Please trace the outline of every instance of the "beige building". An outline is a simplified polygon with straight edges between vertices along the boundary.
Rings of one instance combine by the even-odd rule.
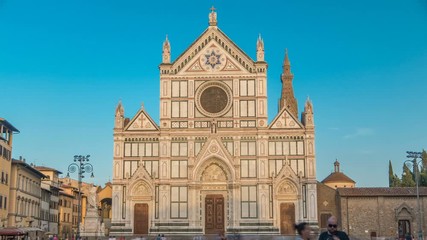
[[[313,105],[308,99],[300,116],[292,85],[293,78],[288,53],[285,54],[281,79],[271,79],[282,82],[281,96],[278,110],[272,122],[268,122],[267,105],[267,71],[267,63],[264,58],[264,42],[260,36],[256,42],[256,59],[252,59],[229,38],[217,25],[217,13],[213,10],[209,14],[209,26],[175,61],[171,60],[171,44],[167,38],[163,45],[162,62],[160,66],[160,122],[156,124],[142,107],[131,119],[125,118],[123,105],[119,103],[115,113],[112,195],[112,223],[111,234],[120,235],[167,233],[165,234],[216,234],[220,232],[263,235],[268,234],[295,234],[293,226],[295,222],[306,221],[316,228],[318,224],[317,207],[315,141]]]
[[[45,194],[49,194],[48,198],[48,202],[47,206],[43,206],[42,205],[41,216],[43,220],[41,225],[41,229],[48,233],[55,234],[59,234],[58,230],[59,220],[58,218],[59,214],[59,191],[61,190],[60,186],[59,175],[63,173],[53,168],[42,166],[37,166],[34,168],[44,174],[47,178],[42,179],[41,183],[42,193],[42,200],[43,198],[43,189]],[[45,205],[46,203],[41,202]]]
[[[9,203],[8,226],[13,227],[39,227],[41,223],[40,218],[41,192],[41,179],[46,176],[25,162],[25,160],[17,160],[13,159],[12,164],[10,182],[10,196]]]
[[[6,227],[7,223],[9,207],[8,203],[10,199],[9,193],[10,189],[11,163],[12,153],[13,133],[19,133],[18,129],[17,129],[11,124],[6,120],[0,117],[0,173],[1,171],[0,180],[0,227]]]
[[[74,196],[71,194],[69,194],[65,191],[60,191],[59,194],[59,236],[63,239],[70,239],[74,236],[72,220],[73,212],[73,204]],[[64,186],[65,188],[66,190],[66,186]]]

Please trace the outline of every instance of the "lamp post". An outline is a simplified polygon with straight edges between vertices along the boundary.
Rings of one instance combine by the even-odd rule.
[[[84,177],[84,173],[92,173],[91,175],[92,179],[94,177],[93,172],[93,168],[92,164],[89,163],[89,159],[90,155],[85,156],[79,155],[75,155],[74,158],[73,163],[72,163],[68,166],[68,170],[67,177],[70,177],[70,173],[73,173],[77,171],[78,175],[78,213],[77,226],[77,230],[76,239],[79,240],[80,238],[80,234],[81,214],[81,190],[82,180]]]
[[[412,158],[410,159],[405,161],[405,163],[411,163],[413,167],[413,171],[415,172],[416,192],[417,197],[417,201],[418,221],[418,239],[423,239],[422,221],[422,217],[420,205],[419,188],[419,165],[422,161],[421,156],[422,158],[422,154],[421,152],[417,152],[407,151],[407,158]],[[421,160],[417,161],[418,157]]]

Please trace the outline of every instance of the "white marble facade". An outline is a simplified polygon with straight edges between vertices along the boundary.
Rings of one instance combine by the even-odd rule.
[[[267,105],[267,64],[264,60],[264,43],[260,37],[257,42],[257,59],[253,60],[232,42],[217,26],[216,11],[209,14],[209,27],[175,61],[171,62],[169,40],[165,40],[163,47],[163,61],[160,65],[160,123],[155,123],[143,108],[131,119],[125,118],[122,103],[117,106],[115,117],[113,163],[113,209],[111,234],[204,234],[213,231],[224,231],[228,233],[255,234],[291,234],[290,226],[295,222],[306,221],[317,227],[315,139],[312,103],[308,99],[299,119],[291,82],[293,78],[287,56],[284,65],[282,79],[283,85],[281,102],[283,106],[274,119],[268,124]]]

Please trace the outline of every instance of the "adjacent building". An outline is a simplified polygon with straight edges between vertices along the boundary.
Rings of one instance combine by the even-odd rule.
[[[1,171],[0,180],[0,227],[6,227],[7,223],[9,208],[9,202],[10,198],[9,194],[10,190],[10,181],[12,160],[12,152],[13,134],[19,132],[13,125],[3,118],[0,117],[0,173]]]
[[[311,100],[306,100],[301,116],[298,108],[292,84],[294,77],[287,51],[284,58],[282,77],[273,81],[282,81],[281,95],[277,113],[272,121],[268,122],[267,99],[267,64],[264,57],[264,42],[260,36],[256,42],[256,59],[252,59],[218,27],[217,14],[213,9],[209,14],[209,26],[176,60],[171,60],[171,44],[167,38],[163,44],[162,62],[159,67],[160,79],[160,123],[155,123],[143,107],[130,119],[125,117],[123,104],[119,103],[116,109],[114,130],[112,200],[112,221],[111,234],[125,235],[155,233],[184,234],[208,234],[221,232],[247,234],[275,234],[294,235],[294,223],[304,221],[316,228],[318,224],[317,205],[315,141],[313,106]]]
[[[13,227],[39,227],[41,223],[40,219],[41,197],[41,179],[45,178],[46,176],[32,166],[26,163],[24,159],[17,160],[13,159],[11,168],[9,200],[8,226]]]
[[[59,228],[58,226],[59,232],[59,236],[63,239],[70,239],[74,236],[73,227],[73,217],[72,219],[73,213],[73,204],[74,196],[71,194],[67,193],[67,191],[60,191],[59,194]],[[68,186],[64,185],[64,189],[68,188],[66,187]]]
[[[332,215],[337,216],[339,228],[348,233],[351,238],[358,239],[371,239],[375,237],[383,237],[391,239],[399,238],[404,239],[407,234],[417,236],[420,224],[425,234],[427,230],[427,217],[424,210],[427,209],[427,187],[419,187],[419,197],[420,209],[418,209],[417,192],[415,187],[367,187],[363,188],[355,187],[355,182],[343,173],[339,171],[339,164],[336,160],[334,164],[335,171],[321,182],[319,182],[317,188],[318,192],[318,211],[319,225],[322,231],[326,230],[327,220]],[[340,173],[332,177],[335,173]],[[421,225],[419,218],[421,215]]]
[[[42,193],[42,207],[41,218],[44,218],[40,228],[44,231],[54,235],[59,233],[58,230],[59,218],[58,220],[59,212],[59,193],[61,189],[60,187],[61,185],[59,178],[59,174],[62,174],[62,172],[58,170],[49,167],[41,166],[37,166],[34,168],[44,174],[47,178],[42,179],[41,183]],[[49,196],[45,196],[48,201],[48,205],[45,206],[43,194],[49,194]]]

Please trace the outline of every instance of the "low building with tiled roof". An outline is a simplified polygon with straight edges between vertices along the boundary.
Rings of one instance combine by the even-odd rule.
[[[330,187],[335,189],[338,188],[354,188],[356,183],[356,182],[346,175],[344,173],[340,172],[340,164],[337,159],[334,163],[334,172],[333,172],[322,181],[321,182]]]

